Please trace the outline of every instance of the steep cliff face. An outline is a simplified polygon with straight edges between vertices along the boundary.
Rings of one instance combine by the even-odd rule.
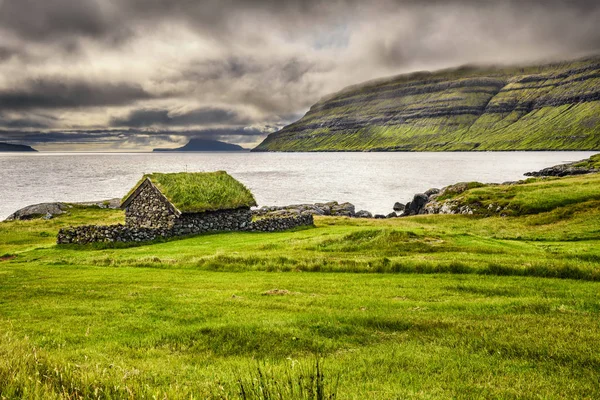
[[[348,88],[315,104],[302,119],[268,136],[254,151],[402,151],[517,150],[600,150],[600,56],[582,60],[538,66],[498,68],[466,67],[429,73],[425,72],[391,78]]]

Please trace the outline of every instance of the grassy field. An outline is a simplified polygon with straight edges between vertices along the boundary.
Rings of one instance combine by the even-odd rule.
[[[121,211],[76,207],[54,220],[0,222],[0,398],[379,398],[600,398],[600,206],[600,174],[561,179],[535,180],[514,187],[476,187],[464,193],[465,198],[501,203],[516,212],[506,217],[443,215],[380,220],[317,217],[315,228],[279,233],[222,233],[128,247],[54,245],[57,229],[71,224],[123,222]]]

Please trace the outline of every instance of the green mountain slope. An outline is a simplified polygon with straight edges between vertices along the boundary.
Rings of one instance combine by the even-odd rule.
[[[457,69],[403,75],[347,88],[317,103],[298,121],[268,136],[254,151],[402,151],[521,150],[600,150],[600,56],[580,60],[529,67],[465,67]]]

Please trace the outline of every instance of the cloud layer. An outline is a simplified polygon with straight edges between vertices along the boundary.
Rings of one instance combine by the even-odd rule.
[[[414,70],[443,68],[469,63],[518,63],[571,58],[600,52],[600,4],[596,1],[520,0],[491,1],[469,0],[430,1],[402,0],[361,1],[273,0],[152,0],[0,0],[0,139],[58,149],[61,143],[107,149],[148,149],[152,147],[178,146],[194,135],[252,144],[259,141],[268,133],[299,117],[320,97],[362,81]]]

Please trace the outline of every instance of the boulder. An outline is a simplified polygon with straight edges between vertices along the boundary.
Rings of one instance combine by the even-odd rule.
[[[388,218],[396,218],[397,216],[398,215],[394,212],[390,213],[385,217]]]
[[[361,210],[357,212],[356,211],[355,216],[357,218],[373,218],[373,214],[368,211],[364,210]]]
[[[440,193],[440,189],[435,188],[431,188],[423,193],[429,197],[433,196],[431,195],[436,195]]]
[[[355,215],[355,207],[353,204],[349,203],[341,203],[343,204],[339,204],[332,206],[331,211],[331,215],[334,216],[341,216],[354,217]]]
[[[484,184],[477,182],[461,182],[443,188],[439,193],[439,195],[456,195],[461,194],[467,190],[480,187],[485,186]]]
[[[405,206],[404,215],[416,215],[425,213],[425,206],[430,198],[426,194],[422,193],[417,193],[414,197],[412,201]]]
[[[64,213],[67,208],[66,204],[60,203],[40,203],[42,204],[31,205],[18,210],[9,216],[5,221],[20,220],[27,220],[37,218],[43,218],[48,219],[52,218],[57,215]]]
[[[385,219],[386,217],[386,216],[381,214],[377,214],[373,217],[376,219]]]
[[[393,210],[397,212],[404,211],[405,207],[405,205],[399,202],[396,202],[393,207]]]
[[[586,167],[576,167],[573,165],[577,163],[571,163],[565,164],[542,169],[543,170],[532,172],[528,172],[524,174],[525,176],[540,177],[550,176],[559,177],[587,174],[591,173],[600,172],[600,170],[598,169]]]

